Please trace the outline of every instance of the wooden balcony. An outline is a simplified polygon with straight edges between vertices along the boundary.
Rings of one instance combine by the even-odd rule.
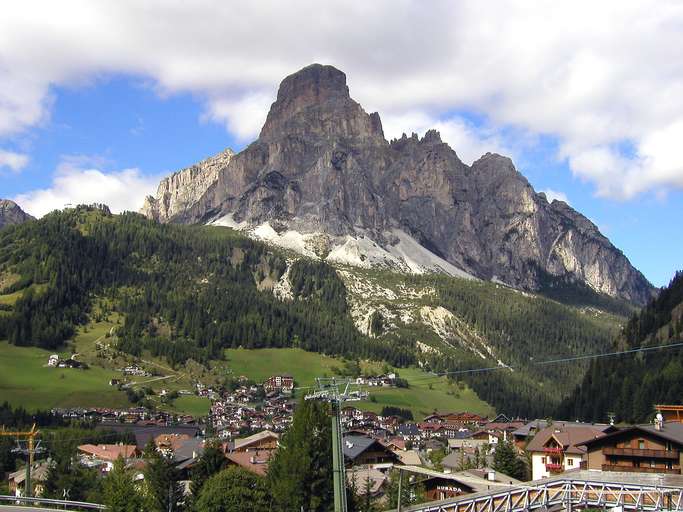
[[[652,458],[660,458],[678,460],[680,455],[678,450],[663,450],[643,449],[625,448],[603,447],[602,452],[604,456],[622,456]]]
[[[556,463],[547,463],[546,466],[546,470],[552,473],[555,473],[562,472],[564,468],[563,468],[562,464]]]
[[[542,451],[546,453],[559,454],[563,453],[563,448],[559,447],[544,447]]]
[[[652,473],[673,474],[681,474],[680,469],[655,468],[649,467],[639,467],[604,464],[603,463],[602,468],[603,471],[621,472]]]

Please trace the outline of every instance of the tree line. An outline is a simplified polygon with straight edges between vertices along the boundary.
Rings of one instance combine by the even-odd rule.
[[[582,381],[568,398],[558,408],[557,415],[594,421],[607,421],[610,415],[614,415],[618,421],[635,422],[652,421],[655,404],[679,404],[683,395],[683,349],[675,348],[625,354],[593,361]],[[666,288],[642,310],[632,316],[612,345],[613,351],[620,351],[683,342],[683,272],[678,271]]]

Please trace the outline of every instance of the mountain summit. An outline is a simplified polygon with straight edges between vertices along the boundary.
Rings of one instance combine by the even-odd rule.
[[[165,222],[221,224],[244,230],[258,237],[311,256],[341,263],[368,267],[377,265],[415,272],[433,271],[497,281],[520,289],[537,290],[560,284],[584,284],[597,292],[643,305],[654,293],[651,285],[589,220],[561,201],[548,202],[544,194],[537,194],[508,157],[488,153],[468,167],[433,129],[420,138],[415,134],[388,142],[384,137],[378,113],[367,114],[350,96],[345,74],[332,66],[313,64],[283,79],[258,139],[239,153],[221,161],[206,173],[200,163],[190,180],[162,181],[159,198],[149,198],[144,214]],[[151,206],[176,195],[184,198],[182,205],[159,216]]]
[[[35,218],[25,212],[13,201],[5,199],[0,199],[0,228],[9,225],[21,224],[22,223]]]

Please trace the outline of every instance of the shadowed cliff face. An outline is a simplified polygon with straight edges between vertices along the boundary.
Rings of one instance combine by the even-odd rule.
[[[17,204],[10,200],[6,200],[0,199],[0,228],[9,225],[21,224],[22,223],[34,219],[33,217],[22,210]]]
[[[564,203],[555,201],[550,205],[543,194],[537,194],[508,158],[488,153],[468,167],[447,144],[443,143],[437,131],[429,131],[421,140],[415,135],[388,142],[384,138],[379,114],[368,114],[350,97],[344,73],[332,67],[313,64],[284,79],[257,141],[222,165],[207,179],[192,178],[196,199],[162,220],[190,223],[203,222],[229,214],[235,222],[254,226],[266,222],[303,233],[323,232],[332,237],[367,236],[385,248],[397,243],[392,233],[398,229],[407,232],[425,248],[463,270],[483,279],[496,279],[521,289],[538,290],[549,277],[581,282],[600,292],[641,304],[651,298],[652,286],[590,221]]]

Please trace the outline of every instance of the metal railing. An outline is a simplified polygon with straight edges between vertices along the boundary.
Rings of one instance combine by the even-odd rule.
[[[571,512],[575,509],[594,508],[609,508],[620,507],[624,510],[658,512],[666,510],[683,512],[683,488],[670,488],[647,485],[605,482],[585,480],[561,480],[537,482],[502,491],[483,492],[442,501],[425,503],[404,508],[403,512],[527,512],[535,510],[546,510],[553,506],[563,506],[566,511]]]
[[[35,497],[23,497],[0,495],[0,505],[6,503],[9,505],[18,505],[57,506],[62,510],[106,510],[106,505],[84,502],[52,499]]]
[[[618,472],[639,473],[662,474],[682,474],[680,469],[657,467],[652,467],[642,466],[638,467],[613,464],[602,464],[602,471]]]

